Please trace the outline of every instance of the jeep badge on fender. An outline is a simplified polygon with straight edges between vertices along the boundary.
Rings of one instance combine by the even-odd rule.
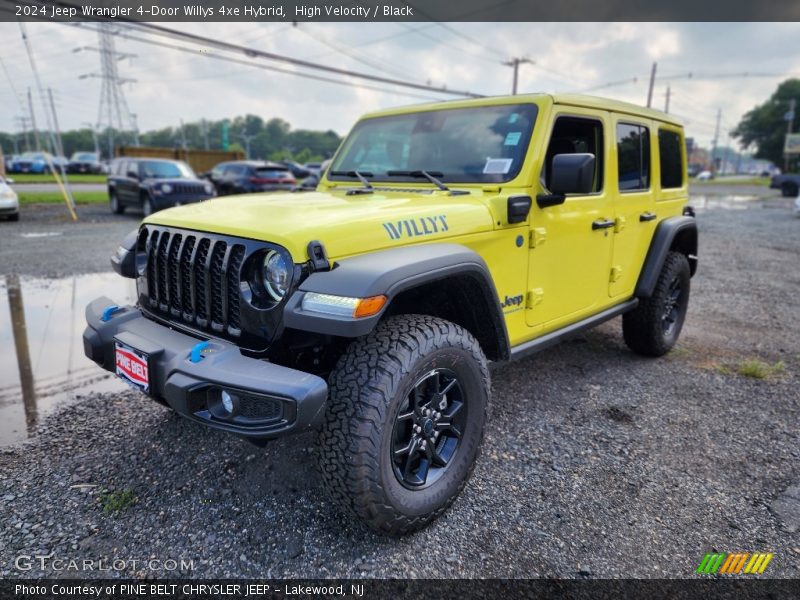
[[[502,363],[542,349],[564,337],[621,315],[624,341],[635,353],[660,357],[675,345],[687,314],[691,279],[697,267],[697,227],[687,204],[686,152],[682,125],[670,115],[620,102],[573,95],[523,95],[432,104],[379,112],[363,117],[343,142],[315,191],[299,194],[242,195],[156,211],[124,239],[111,260],[117,273],[136,280],[138,304],[121,307],[103,296],[86,307],[85,354],[187,419],[261,443],[297,432],[317,431],[323,483],[340,507],[380,531],[395,536],[419,530],[447,509],[466,485],[480,451],[490,398],[490,363]]]

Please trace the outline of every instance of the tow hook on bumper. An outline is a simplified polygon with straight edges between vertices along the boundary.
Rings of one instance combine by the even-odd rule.
[[[122,344],[147,355],[150,395],[163,399],[178,413],[213,428],[239,434],[255,440],[267,440],[316,428],[321,424],[327,397],[327,383],[318,376],[242,355],[236,345],[219,340],[201,340],[170,329],[144,317],[140,310],[130,306],[118,307],[108,298],[100,297],[86,307],[87,326],[83,335],[85,355],[109,372],[116,373],[116,344]]]

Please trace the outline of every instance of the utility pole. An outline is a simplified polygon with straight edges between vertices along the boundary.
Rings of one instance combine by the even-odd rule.
[[[518,73],[520,64],[533,64],[533,61],[527,58],[515,57],[508,61],[501,63],[505,66],[509,66],[513,68],[513,78],[512,95],[516,95],[518,87]]]
[[[202,133],[204,140],[204,144],[205,150],[209,150],[209,143],[208,130],[207,123],[205,118],[203,118],[201,122],[202,128]]]
[[[91,130],[93,139],[94,147],[94,151],[99,157],[100,152],[98,135],[94,124],[89,122],[83,122],[82,124]]]
[[[794,98],[789,100],[789,111],[787,114],[787,136],[791,134],[793,130],[793,123],[795,115],[796,104],[796,100]],[[787,153],[785,153],[784,162],[784,174],[789,172],[790,155]]]
[[[134,145],[139,145],[138,136],[138,129],[134,117],[129,109],[122,86],[124,83],[135,82],[134,79],[120,77],[117,63],[122,59],[135,57],[134,54],[124,53],[116,51],[114,37],[117,32],[114,23],[100,22],[98,26],[99,48],[87,46],[76,48],[72,52],[79,52],[83,50],[99,52],[101,62],[101,74],[93,73],[80,75],[78,79],[97,78],[102,79],[102,85],[98,110],[98,115],[96,128],[99,132],[105,126],[108,137],[108,158],[114,158],[114,135],[115,125],[118,132],[122,133],[125,129],[124,125],[128,126],[132,134]]]
[[[244,142],[245,146],[246,159],[251,159],[250,152],[250,145],[251,141],[256,136],[243,133],[240,135],[240,139]]]
[[[667,87],[664,112],[668,114],[669,112],[670,99],[671,91],[669,84]]]
[[[33,106],[32,96],[30,87],[28,88],[27,97],[31,123],[33,131],[36,151],[41,151],[41,145],[38,130],[36,125],[35,114]]]
[[[180,128],[182,144],[182,148],[185,150],[188,149],[187,139],[186,138],[184,124],[183,119],[180,119]]]
[[[720,126],[721,118],[721,107],[717,113],[715,130],[714,137],[712,141],[711,164],[711,170],[712,174],[716,174],[716,163],[715,156],[717,148],[718,143]]]
[[[54,124],[56,136],[57,150],[57,154],[60,156],[64,156],[63,143],[61,136],[57,115],[53,98],[52,89],[48,87],[48,96]]]
[[[652,106],[652,98],[654,89],[657,67],[657,62],[653,62],[650,79],[647,99],[647,103],[646,105],[648,108]]]

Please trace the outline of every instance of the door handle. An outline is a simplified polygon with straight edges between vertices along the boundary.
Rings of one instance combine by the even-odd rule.
[[[600,219],[592,222],[592,230],[602,229],[606,229],[614,227],[616,221],[608,219]]]
[[[640,215],[639,220],[641,222],[646,222],[654,220],[657,218],[657,214],[649,212],[645,212]]]

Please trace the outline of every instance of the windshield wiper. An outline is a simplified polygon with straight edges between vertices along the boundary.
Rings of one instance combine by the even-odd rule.
[[[438,187],[441,191],[449,191],[449,188],[437,177],[442,177],[443,173],[436,171],[416,170],[412,171],[394,170],[387,171],[387,176],[402,176],[418,178],[424,178]]]
[[[364,189],[351,190],[346,193],[351,194],[356,194],[360,193],[364,194],[369,193],[373,193],[373,187],[367,178],[374,175],[370,172],[361,172],[357,170],[351,171],[331,171],[330,174],[336,176],[356,177],[362,184]]]

